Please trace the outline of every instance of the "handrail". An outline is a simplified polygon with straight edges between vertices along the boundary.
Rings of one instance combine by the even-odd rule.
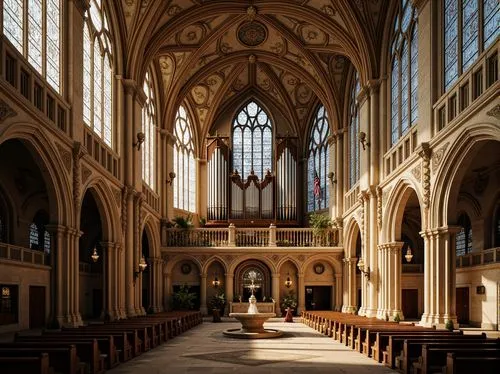
[[[37,265],[48,265],[48,255],[42,251],[34,250],[6,243],[0,243],[0,259],[4,259]]]
[[[491,264],[500,262],[500,247],[492,248],[480,251],[476,251],[472,252],[456,257],[456,268],[462,268],[474,266],[478,266]]]

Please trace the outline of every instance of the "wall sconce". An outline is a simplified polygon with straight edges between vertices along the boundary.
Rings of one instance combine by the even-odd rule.
[[[334,183],[337,183],[337,179],[335,177],[335,173],[333,172],[329,172],[327,176],[330,181],[330,182],[332,185],[332,187]]]
[[[293,283],[290,276],[289,271],[287,274],[287,278],[284,284],[285,284],[286,287],[289,288],[291,287]]]
[[[141,148],[142,143],[145,141],[145,134],[142,132],[138,132],[136,135],[137,140],[134,144],[133,142],[133,147],[136,147],[139,151]]]
[[[139,276],[147,267],[148,266],[145,259],[144,255],[142,255],[138,266],[139,270],[138,271],[134,271],[134,285],[136,280]]]
[[[361,257],[358,261],[358,267],[362,274],[366,277],[369,282],[370,278],[370,269],[368,266],[367,270],[365,270],[365,266],[364,262],[362,258]]]
[[[361,132],[358,133],[358,138],[364,150],[366,149],[366,146],[370,146],[370,144],[366,139],[366,133],[361,131]]]
[[[97,262],[100,256],[99,255],[97,252],[96,246],[95,248],[94,246],[93,252],[91,256],[92,259],[94,263]]]
[[[174,180],[176,176],[175,172],[170,172],[169,174],[169,178],[171,179],[167,180],[166,179],[166,183],[170,184],[170,186],[172,185],[173,181]]]
[[[214,281],[213,279],[212,284],[214,288],[218,288],[220,285],[220,281],[218,279],[217,273],[215,273],[214,276]]]
[[[408,248],[404,257],[405,257],[405,258],[408,263],[412,261],[413,255],[410,247],[408,245]]]

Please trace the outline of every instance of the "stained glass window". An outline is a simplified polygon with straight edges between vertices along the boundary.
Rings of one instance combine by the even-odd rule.
[[[196,205],[196,175],[195,152],[193,137],[193,127],[184,106],[180,106],[177,112],[175,123],[174,133],[176,141],[174,147],[174,165],[176,176],[173,182],[174,186],[174,207],[195,213]]]
[[[86,12],[83,33],[83,108],[84,121],[109,147],[113,147],[112,111],[113,107],[113,57],[111,43],[111,36],[105,11],[100,0],[90,0],[90,9]]]
[[[323,105],[321,105],[316,112],[310,134],[308,161],[308,179],[307,192],[308,196],[307,209],[310,212],[328,208],[329,204],[329,190],[327,181],[330,170],[329,165],[329,151],[328,138],[330,133],[328,115]],[[315,192],[315,186],[319,181],[319,194]],[[318,181],[315,181],[317,175]]]
[[[271,120],[263,109],[256,103],[252,101],[245,106],[239,113],[233,121],[232,135],[233,149],[233,170],[237,170],[240,175],[244,178],[248,177],[252,171],[262,180],[267,170],[272,171],[273,140]]]
[[[360,90],[360,86],[358,74],[356,73],[351,87],[350,102],[350,109],[349,118],[350,122],[349,127],[349,188],[352,188],[359,181],[360,173],[360,158],[359,127],[359,106],[357,102],[357,97]]]
[[[39,243],[39,234],[37,225],[33,222],[30,226],[29,229],[29,243],[30,249],[38,249]]]
[[[460,75],[470,67],[477,59],[482,51],[490,46],[496,39],[500,33],[500,6],[498,0],[444,0],[443,17],[444,45],[444,88],[446,92],[456,81]],[[459,65],[459,55],[461,62]]]
[[[51,250],[51,238],[49,232],[46,230],[44,230],[44,238],[43,236],[44,242],[44,251],[46,254],[50,254]]]
[[[60,77],[61,73],[60,69],[61,63],[60,59],[61,39],[61,15],[62,11],[61,7],[60,0],[3,0],[3,32],[16,49],[27,58],[28,62],[38,71],[57,92],[60,92]]]
[[[460,227],[460,231],[456,235],[456,256],[464,255],[472,251],[472,229],[470,220],[467,214],[462,213],[458,220],[458,224]]]
[[[143,89],[146,96],[146,101],[143,108],[142,115],[142,131],[145,135],[145,139],[142,150],[143,154],[142,176],[147,185],[153,189],[155,188],[155,179],[156,157],[155,147],[156,141],[156,118],[155,99],[153,87],[153,84],[149,70],[146,74]]]
[[[400,3],[400,7],[394,27],[394,36],[391,52],[391,70],[391,145],[395,144],[399,139],[407,133],[412,125],[415,124],[418,118],[418,40],[417,13],[410,1],[406,0]]]

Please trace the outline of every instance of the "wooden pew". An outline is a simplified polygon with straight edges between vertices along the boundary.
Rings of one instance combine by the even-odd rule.
[[[47,353],[43,353],[38,356],[34,357],[0,357],[0,367],[2,371],[2,374],[18,374],[22,373],[39,374],[50,374],[51,372],[49,364],[49,357]]]
[[[88,364],[90,374],[102,374],[105,370],[104,361],[98,348],[97,342],[95,339],[91,341],[85,341],[71,342],[76,347],[77,355],[80,361]],[[34,347],[38,348],[49,347],[49,348],[66,347],[70,345],[69,343],[60,342],[30,342],[14,341],[16,342],[0,343],[0,348],[27,348]]]
[[[150,350],[150,341],[146,326],[135,326],[125,325],[120,326],[116,325],[108,324],[105,325],[95,325],[80,327],[79,330],[84,331],[88,331],[92,333],[108,334],[112,335],[118,333],[126,333],[130,343],[133,345],[134,355],[136,356],[143,352]],[[129,339],[133,338],[133,340]]]
[[[78,357],[76,353],[76,348],[73,344],[66,347],[40,347],[18,348],[20,347],[12,348],[0,348],[0,357],[35,357],[45,353],[49,355],[49,366],[59,373],[70,374],[85,374],[85,365],[80,365]]]
[[[464,356],[457,355],[457,353],[448,353],[447,356],[445,374],[467,374],[475,372],[484,373],[495,373],[500,371],[500,357],[471,357],[465,353]]]
[[[500,348],[488,348],[484,347],[478,348],[471,346],[457,348],[449,347],[431,347],[426,344],[422,346],[422,355],[417,362],[413,363],[413,374],[427,374],[437,369],[441,372],[443,367],[446,365],[448,353],[452,353],[459,354],[463,356],[474,357],[500,357]]]

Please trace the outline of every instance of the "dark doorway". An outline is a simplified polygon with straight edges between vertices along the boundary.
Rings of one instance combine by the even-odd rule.
[[[103,290],[101,289],[93,289],[93,294],[92,292],[93,297],[92,314],[91,318],[95,319],[100,317],[103,310]]]
[[[418,289],[402,289],[402,311],[405,319],[419,319],[418,308]]]
[[[306,310],[331,310],[331,302],[332,286],[305,286],[305,294]]]
[[[459,324],[469,324],[469,287],[460,287],[456,289],[456,306],[457,320]]]
[[[153,293],[152,295],[153,289],[152,285],[153,281],[153,272],[150,251],[149,240],[145,229],[142,235],[142,254],[145,258],[148,265],[142,274],[142,306],[147,313],[152,305]]]
[[[358,311],[361,307],[362,299],[362,292],[361,288],[358,288],[357,291],[357,306],[356,304]]]
[[[46,310],[45,287],[41,286],[29,286],[29,325],[30,329],[39,328],[45,326],[46,318],[45,312]]]

